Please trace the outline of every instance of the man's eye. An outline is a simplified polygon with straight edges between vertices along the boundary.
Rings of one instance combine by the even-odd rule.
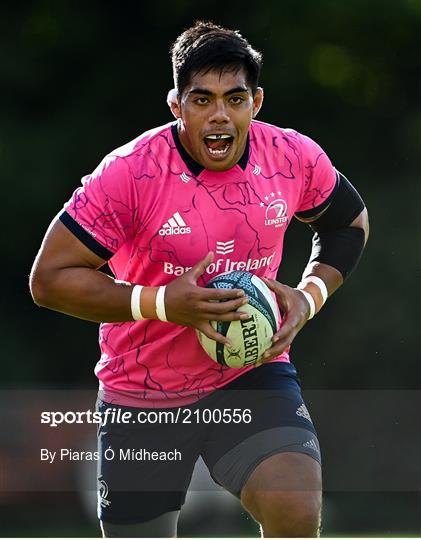
[[[244,98],[240,96],[232,96],[230,100],[232,104],[237,105],[235,104],[240,104],[244,102]]]
[[[209,103],[209,99],[205,97],[200,97],[196,99],[195,98],[195,103],[199,104],[200,105],[204,105],[208,103]]]

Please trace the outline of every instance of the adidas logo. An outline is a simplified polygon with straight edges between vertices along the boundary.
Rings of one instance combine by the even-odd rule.
[[[312,421],[309,413],[307,408],[304,403],[296,410],[296,415],[297,415],[306,419],[310,421]]]
[[[308,441],[304,443],[303,442],[303,447],[305,447],[313,450],[317,452],[319,451],[316,443],[314,439],[312,439]]]
[[[163,224],[162,228],[159,231],[159,235],[163,236],[176,235],[191,234],[191,228],[187,226],[180,214],[177,211],[167,222]]]

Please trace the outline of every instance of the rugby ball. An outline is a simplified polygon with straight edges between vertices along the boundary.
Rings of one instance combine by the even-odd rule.
[[[239,309],[250,314],[250,319],[238,321],[210,321],[215,330],[230,339],[233,347],[227,347],[209,338],[201,332],[197,331],[199,341],[205,351],[212,359],[220,364],[233,368],[240,368],[255,364],[261,357],[265,350],[271,346],[271,339],[278,326],[278,307],[274,294],[259,277],[244,271],[235,271],[217,275],[207,283],[206,287],[220,289],[243,289],[248,299],[248,303]]]

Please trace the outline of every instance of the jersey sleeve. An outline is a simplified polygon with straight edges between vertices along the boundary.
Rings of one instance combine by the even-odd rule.
[[[93,173],[82,178],[82,186],[75,190],[70,200],[64,205],[64,209],[59,218],[70,231],[92,251],[105,260],[110,259],[128,239],[136,233],[137,195],[129,167],[123,158],[115,156],[107,156],[100,164]]]
[[[324,210],[330,204],[338,185],[338,175],[330,160],[324,151],[315,141],[304,135],[300,135],[302,147],[303,179],[304,183],[301,198],[296,209],[295,215],[299,218],[304,219],[314,217]]]

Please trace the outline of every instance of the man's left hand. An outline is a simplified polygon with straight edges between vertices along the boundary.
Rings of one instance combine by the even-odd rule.
[[[272,339],[273,345],[267,349],[261,358],[256,364],[258,366],[277,357],[289,347],[297,334],[306,323],[310,313],[309,305],[304,295],[300,291],[271,279],[261,278],[266,284],[276,295],[279,307],[281,311],[283,321],[279,330],[273,335]]]

